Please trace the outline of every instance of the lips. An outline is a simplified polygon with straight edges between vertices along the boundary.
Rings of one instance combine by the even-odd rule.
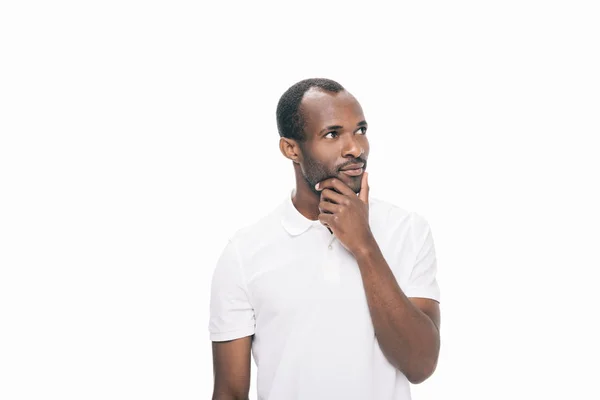
[[[355,169],[347,170],[342,171],[342,173],[350,176],[358,176],[362,174],[364,169],[360,168],[359,169]]]
[[[356,170],[362,169],[364,167],[364,163],[359,163],[361,164],[352,164],[345,167],[341,169],[341,171]]]
[[[354,164],[347,166],[342,169],[341,170],[342,173],[348,176],[360,176],[363,172],[363,170],[364,164]]]

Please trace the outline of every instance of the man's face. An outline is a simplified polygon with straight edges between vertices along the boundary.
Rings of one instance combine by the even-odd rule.
[[[301,103],[301,111],[305,121],[304,132],[307,140],[299,145],[303,155],[300,165],[303,176],[313,191],[320,195],[314,188],[317,183],[327,178],[336,177],[348,185],[355,193],[359,193],[361,188],[361,179],[367,164],[367,160],[369,153],[369,142],[365,135],[367,127],[361,106],[351,94],[345,91],[334,93],[319,90],[313,88],[306,92]],[[353,175],[353,171],[344,171],[352,164],[364,164],[362,171],[359,175]]]

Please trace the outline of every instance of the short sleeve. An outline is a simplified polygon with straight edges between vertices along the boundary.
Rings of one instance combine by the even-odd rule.
[[[432,233],[429,225],[425,219],[417,214],[413,213],[413,226],[412,226],[415,255],[412,269],[410,274],[405,292],[407,297],[416,297],[429,298],[440,302],[440,291],[437,279],[437,261],[434,243]]]
[[[253,335],[255,328],[255,320],[254,311],[250,301],[239,255],[233,242],[229,240],[218,260],[213,274],[211,288],[209,333],[211,341],[225,341]]]

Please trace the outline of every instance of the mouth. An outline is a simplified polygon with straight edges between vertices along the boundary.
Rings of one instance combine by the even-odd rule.
[[[348,176],[354,177],[359,176],[363,173],[365,165],[365,163],[352,163],[354,164],[349,164],[344,167],[339,171],[341,172]]]
[[[341,172],[349,176],[360,176],[363,172],[363,168],[358,168],[354,169],[350,169],[342,170]]]

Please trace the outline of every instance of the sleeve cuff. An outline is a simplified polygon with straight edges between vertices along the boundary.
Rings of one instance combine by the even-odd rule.
[[[410,298],[413,297],[433,299],[439,303],[440,301],[440,294],[439,290],[434,290],[427,288],[412,288],[405,291],[405,295]]]
[[[255,331],[254,325],[248,327],[231,331],[223,332],[210,332],[209,336],[211,341],[217,342],[226,341],[237,339],[244,337],[253,335]]]

